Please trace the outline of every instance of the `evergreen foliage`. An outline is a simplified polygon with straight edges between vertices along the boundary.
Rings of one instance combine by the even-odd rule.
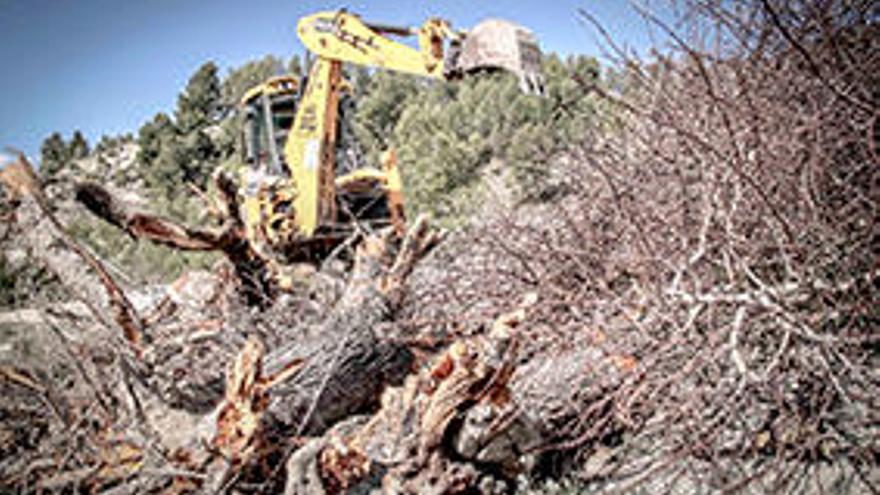
[[[218,67],[212,62],[207,62],[200,67],[189,80],[184,92],[179,95],[175,116],[177,125],[181,132],[185,134],[201,129],[215,122],[220,114],[221,86],[218,74]]]
[[[292,75],[299,77],[303,75],[303,65],[300,57],[295,53],[288,62],[287,67],[287,72]]]
[[[41,157],[40,162],[40,174],[44,179],[48,179],[58,173],[62,168],[66,166],[70,159],[70,151],[61,134],[55,131],[43,141],[40,150]]]
[[[224,104],[228,107],[233,107],[238,104],[240,100],[247,90],[263,82],[269,78],[280,74],[284,69],[284,65],[281,59],[271,55],[268,55],[258,60],[250,61],[239,67],[231,70],[222,82],[222,99]]]
[[[155,196],[168,200],[185,192],[189,183],[204,188],[215,165],[219,153],[218,148],[208,135],[207,129],[217,123],[220,117],[222,87],[217,72],[217,67],[212,61],[202,65],[191,77],[184,92],[180,94],[174,120],[164,113],[159,113],[139,130],[138,143],[140,147],[138,159],[148,186]]]
[[[391,134],[405,107],[414,99],[423,85],[415,77],[389,72],[377,72],[371,76],[365,71],[357,71],[355,76],[347,79],[354,79],[357,96],[357,110],[351,123],[360,145],[366,151],[370,161],[377,161],[380,152],[388,147]]]
[[[72,159],[82,159],[87,157],[90,152],[90,148],[88,142],[80,131],[76,130],[73,134],[69,146],[69,154]]]
[[[354,129],[370,160],[374,162],[380,151],[392,146],[396,149],[406,184],[408,208],[447,218],[467,215],[467,206],[477,204],[481,178],[492,159],[500,160],[503,175],[512,178],[512,185],[521,199],[539,198],[552,193],[553,186],[547,171],[547,161],[582,136],[590,125],[599,125],[596,101],[584,91],[582,84],[598,83],[600,74],[598,62],[591,57],[579,56],[563,60],[555,55],[545,56],[546,97],[523,94],[515,77],[507,73],[483,74],[456,82],[427,84],[409,76],[386,73],[376,73],[358,101]]]

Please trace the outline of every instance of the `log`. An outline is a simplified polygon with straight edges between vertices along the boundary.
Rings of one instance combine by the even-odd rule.
[[[179,249],[200,251],[209,250],[219,250],[235,236],[228,228],[207,229],[188,227],[152,214],[133,210],[117,199],[108,191],[97,183],[85,182],[75,185],[76,199],[98,217],[126,232],[133,239],[144,239]]]
[[[541,453],[550,446],[563,450],[558,435],[567,424],[595,406],[611,405],[614,390],[635,365],[586,341],[572,342],[572,347],[550,355],[527,356],[521,352],[524,335],[519,327],[527,318],[527,313],[537,302],[536,294],[528,294],[516,310],[496,318],[488,334],[459,339],[434,358],[431,365],[407,376],[402,386],[388,388],[381,397],[381,408],[366,421],[343,429],[336,427],[295,453],[287,462],[286,495],[306,492],[318,494],[338,493],[337,486],[363,488],[364,494],[372,489],[401,494],[466,492],[491,493],[510,493],[520,475],[529,474],[546,460]],[[597,470],[606,465],[608,449],[598,448],[606,457],[596,456]],[[586,415],[587,427],[592,417]]]
[[[308,492],[317,494],[338,493],[334,487],[364,487],[364,493],[380,485],[392,493],[421,493],[430,487],[431,493],[450,493],[464,487],[476,488],[481,493],[506,492],[510,485],[506,479],[496,479],[500,464],[510,458],[517,464],[523,448],[535,444],[534,426],[516,418],[499,430],[486,423],[478,429],[484,434],[491,430],[496,434],[479,438],[480,447],[487,447],[501,458],[478,458],[484,451],[480,448],[459,448],[463,418],[476,407],[510,411],[512,405],[507,385],[513,371],[518,344],[511,331],[525,316],[525,308],[498,318],[490,336],[459,340],[438,356],[429,367],[408,375],[401,386],[388,388],[381,397],[381,409],[366,421],[342,429],[335,427],[320,439],[314,440],[290,458],[287,464],[286,494],[302,493],[307,486]],[[476,466],[490,466],[492,473],[483,473]],[[512,446],[511,441],[530,442]],[[524,305],[534,304],[530,298]],[[517,473],[523,469],[515,466]]]
[[[307,364],[294,380],[277,385],[270,395],[268,418],[272,428],[301,435],[318,435],[341,419],[375,405],[382,391],[388,384],[399,384],[412,368],[412,354],[404,345],[383,339],[377,329],[381,323],[389,321],[400,304],[404,281],[416,263],[438,240],[437,234],[431,231],[425,218],[420,218],[408,233],[396,257],[392,258],[390,238],[368,238],[358,247],[351,281],[333,311],[316,331],[307,333],[270,353],[267,359],[266,370],[270,375],[293,361],[302,360]],[[389,258],[394,260],[391,266],[387,265]]]

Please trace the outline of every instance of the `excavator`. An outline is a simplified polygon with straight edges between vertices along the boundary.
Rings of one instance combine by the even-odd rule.
[[[245,118],[242,133],[243,165],[239,173],[242,214],[248,241],[262,258],[290,261],[320,260],[352,234],[353,230],[391,226],[400,234],[405,224],[402,181],[393,149],[383,153],[380,167],[344,166],[337,159],[340,99],[350,87],[341,72],[344,63],[433,79],[454,80],[485,71],[506,71],[517,75],[523,92],[542,95],[541,52],[530,30],[503,20],[486,20],[469,31],[454,31],[448,21],[432,17],[418,27],[393,26],[367,22],[345,10],[312,14],[298,21],[297,34],[314,59],[305,77],[276,76],[247,91],[238,105]],[[418,49],[403,42],[404,38],[417,38]]]

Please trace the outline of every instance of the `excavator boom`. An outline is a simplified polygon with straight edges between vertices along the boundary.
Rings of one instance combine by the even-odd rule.
[[[364,22],[358,16],[344,11],[317,13],[304,18],[299,22],[297,32],[304,45],[317,56],[364,66],[376,67],[425,77],[454,78],[482,70],[503,70],[514,74],[521,80],[523,92],[534,94],[543,94],[543,80],[541,69],[541,53],[534,35],[528,29],[505,20],[491,19],[482,22],[469,31],[454,31],[446,20],[430,18],[421,27],[404,27]],[[393,40],[385,35],[418,36],[419,50]],[[444,49],[444,40],[449,40],[449,50]]]
[[[438,19],[429,19],[422,27],[410,29],[378,26],[387,33],[401,34],[405,32],[419,36],[420,49],[416,49],[405,44],[395,41],[370,27],[357,16],[344,11],[338,12],[321,12],[305,17],[298,22],[297,32],[301,40],[308,50],[321,58],[336,60],[363,66],[374,67],[427,77],[443,78],[443,63],[442,44],[443,38],[455,36],[446,22]],[[439,45],[439,50],[431,46],[434,41]]]

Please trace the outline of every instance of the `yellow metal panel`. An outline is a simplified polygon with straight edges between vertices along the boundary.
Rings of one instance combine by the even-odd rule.
[[[299,83],[296,77],[290,75],[274,76],[263,83],[249,89],[240,100],[240,104],[245,104],[264,94],[271,96],[279,94],[292,94],[297,91]]]
[[[386,178],[386,191],[388,206],[393,227],[398,235],[403,236],[406,229],[405,225],[406,221],[404,203],[403,186],[397,163],[397,158],[395,149],[391,148],[382,153],[381,160]]]
[[[298,25],[298,35],[307,48],[321,57],[349,62],[360,65],[373,66],[428,77],[443,77],[443,64],[442,57],[425,57],[422,51],[391,40],[370,29],[356,16],[343,12],[321,12],[301,19]]]
[[[284,154],[296,193],[294,204],[298,232],[307,237],[313,235],[318,226],[325,220],[331,221],[335,219],[335,199],[333,191],[334,169],[333,147],[335,142],[335,130],[338,101],[338,86],[340,79],[340,62],[318,58],[312,68],[307,86],[295,118],[294,125],[285,145]]]
[[[386,178],[387,185],[386,187],[389,192],[402,192],[403,188],[402,180],[397,165],[397,160],[396,151],[393,149],[389,149],[382,153],[381,160]]]
[[[383,184],[387,183],[387,178],[385,173],[377,169],[368,167],[355,170],[336,179],[335,183],[338,188],[344,188],[350,184],[365,181],[371,181],[378,182]]]

